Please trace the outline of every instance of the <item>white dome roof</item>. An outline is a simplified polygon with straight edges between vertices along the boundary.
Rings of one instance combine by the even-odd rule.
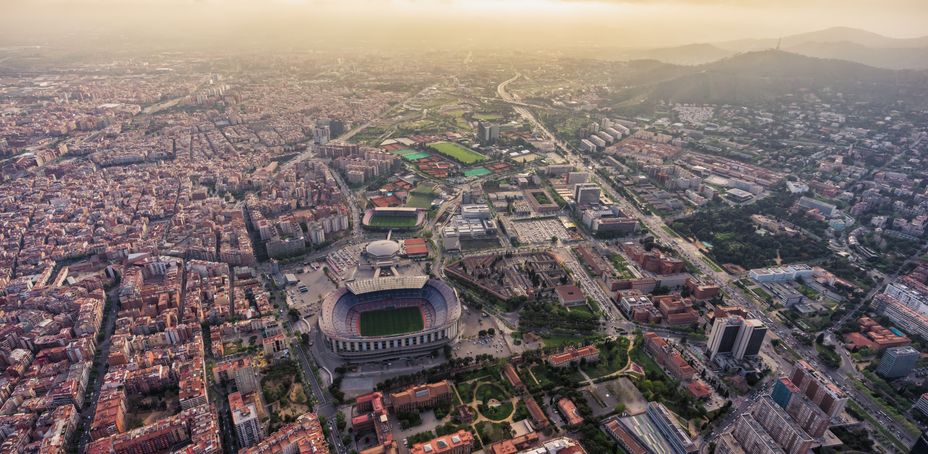
[[[391,240],[378,240],[369,243],[366,248],[366,252],[370,255],[379,258],[385,258],[394,256],[400,251],[400,244]]]

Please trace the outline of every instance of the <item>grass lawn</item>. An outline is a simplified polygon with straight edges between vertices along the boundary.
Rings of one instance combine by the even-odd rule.
[[[552,383],[552,379],[548,376],[548,372],[546,367],[540,365],[536,365],[531,368],[532,375],[537,379],[539,386],[543,387]]]
[[[430,144],[429,146],[438,153],[467,165],[476,163],[485,160],[486,156],[469,149],[456,143],[443,141]]]
[[[369,224],[372,227],[397,228],[414,228],[417,222],[417,217],[413,216],[405,216],[375,215],[371,217]]]
[[[627,349],[629,341],[627,338],[620,338],[616,341],[617,345],[613,349],[606,351],[601,351],[600,360],[595,363],[588,364],[584,367],[584,371],[592,378],[596,378],[611,374],[625,367],[628,361]]]
[[[611,253],[610,258],[611,262],[617,273],[617,276],[622,279],[630,279],[634,278],[634,276],[629,269],[626,261],[620,254],[616,253]]]
[[[492,121],[499,120],[503,117],[501,115],[490,113],[475,113],[471,116],[476,120],[481,121]]]
[[[493,423],[488,421],[484,421],[474,425],[483,443],[488,444],[507,439],[512,437],[510,426],[504,423]]]
[[[498,385],[490,383],[481,383],[476,390],[476,399],[479,401],[486,401],[490,399],[496,399],[501,401],[506,400],[510,397],[506,391]]]
[[[427,185],[416,187],[412,192],[411,192],[406,202],[406,207],[411,207],[427,209],[431,207],[431,204],[435,197],[434,192],[434,188]]]
[[[474,383],[463,382],[459,382],[455,384],[462,401],[465,403],[469,403],[473,401],[474,387]]]
[[[551,201],[547,194],[541,191],[537,192],[532,192],[531,194],[537,202],[538,204],[542,205],[546,205],[551,203]]]
[[[572,312],[581,312],[586,313],[592,316],[595,316],[596,314],[587,304],[583,304],[581,305],[575,306],[568,308]]]
[[[803,284],[799,284],[799,291],[806,297],[813,300],[817,300],[819,296],[818,292],[812,288]]]
[[[404,308],[386,309],[362,312],[360,316],[360,334],[363,336],[382,336],[406,333],[421,330],[424,326],[421,312],[418,307],[402,307]]]
[[[577,343],[582,340],[576,337],[572,336],[545,336],[541,338],[545,347],[558,347],[573,343]]]
[[[478,409],[483,416],[491,420],[500,421],[509,417],[513,411],[513,406],[511,402],[507,401],[500,401],[498,406],[492,407],[486,404],[481,404]]]
[[[772,296],[760,287],[756,287],[752,289],[753,293],[763,300],[766,301],[770,301],[772,300]]]

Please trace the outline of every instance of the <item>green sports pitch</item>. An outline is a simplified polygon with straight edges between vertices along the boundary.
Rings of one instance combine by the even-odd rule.
[[[395,335],[418,331],[422,330],[424,326],[422,315],[418,307],[404,307],[374,310],[360,313],[360,324],[359,329],[361,336],[370,337]]]
[[[430,148],[443,155],[466,165],[472,164],[486,160],[486,156],[469,149],[456,143],[443,141],[429,144]]]
[[[368,225],[372,227],[391,228],[414,228],[417,223],[417,216],[413,215],[407,216],[375,215],[371,217]]]

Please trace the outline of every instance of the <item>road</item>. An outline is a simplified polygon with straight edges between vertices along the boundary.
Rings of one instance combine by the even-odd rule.
[[[341,442],[341,435],[336,425],[336,418],[337,408],[319,382],[314,370],[315,359],[306,353],[301,344],[299,337],[290,338],[290,350],[291,358],[295,357],[303,374],[303,383],[309,383],[315,398],[314,412],[318,415],[326,418],[326,424],[328,428],[330,447],[334,447],[337,454],[345,454],[350,450]],[[280,307],[277,312],[287,332],[293,331],[290,322],[284,308]]]
[[[613,312],[615,309],[610,296],[606,294],[600,286],[592,280],[574,256],[572,252],[569,248],[565,247],[557,250],[557,254],[561,259],[561,264],[568,269],[577,280],[585,295],[592,298],[603,308],[603,312],[608,321],[612,321],[625,320],[621,315],[616,316]],[[611,329],[615,328],[615,324],[606,325]],[[614,331],[610,333],[614,335]]]
[[[83,453],[87,445],[91,441],[90,432],[90,426],[94,417],[97,404],[97,400],[104,381],[104,377],[108,366],[107,360],[109,355],[110,345],[118,310],[118,303],[117,299],[114,295],[109,305],[109,309],[105,316],[104,323],[101,329],[104,334],[104,339],[98,349],[98,353],[94,359],[93,369],[96,377],[92,389],[88,394],[85,393],[85,408],[80,412],[81,422],[81,426],[83,430],[78,443],[80,453]]]

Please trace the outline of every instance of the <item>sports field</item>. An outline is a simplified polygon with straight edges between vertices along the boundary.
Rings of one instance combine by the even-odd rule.
[[[406,202],[406,206],[426,209],[430,208],[435,197],[434,188],[428,185],[421,185],[414,189],[410,194]]]
[[[369,224],[372,227],[401,228],[410,228],[415,227],[417,220],[417,216],[402,216],[380,215],[375,215],[371,217]]]
[[[456,143],[443,141],[430,144],[428,146],[440,154],[467,165],[476,163],[485,160],[486,156],[469,149]]]
[[[471,169],[466,170],[463,172],[466,177],[478,176],[482,176],[491,174],[491,171],[483,167],[476,167]]]
[[[423,152],[418,152],[414,153],[408,154],[402,156],[402,158],[408,161],[414,161],[430,157],[431,156],[429,153]]]
[[[361,336],[385,336],[401,334],[422,330],[424,326],[422,315],[418,307],[403,307],[399,308],[382,309],[364,312],[360,313],[360,326],[359,328]]]
[[[432,156],[430,153],[418,151],[413,149],[405,148],[406,149],[393,150],[389,152],[396,155],[397,155],[408,161],[414,161]]]

